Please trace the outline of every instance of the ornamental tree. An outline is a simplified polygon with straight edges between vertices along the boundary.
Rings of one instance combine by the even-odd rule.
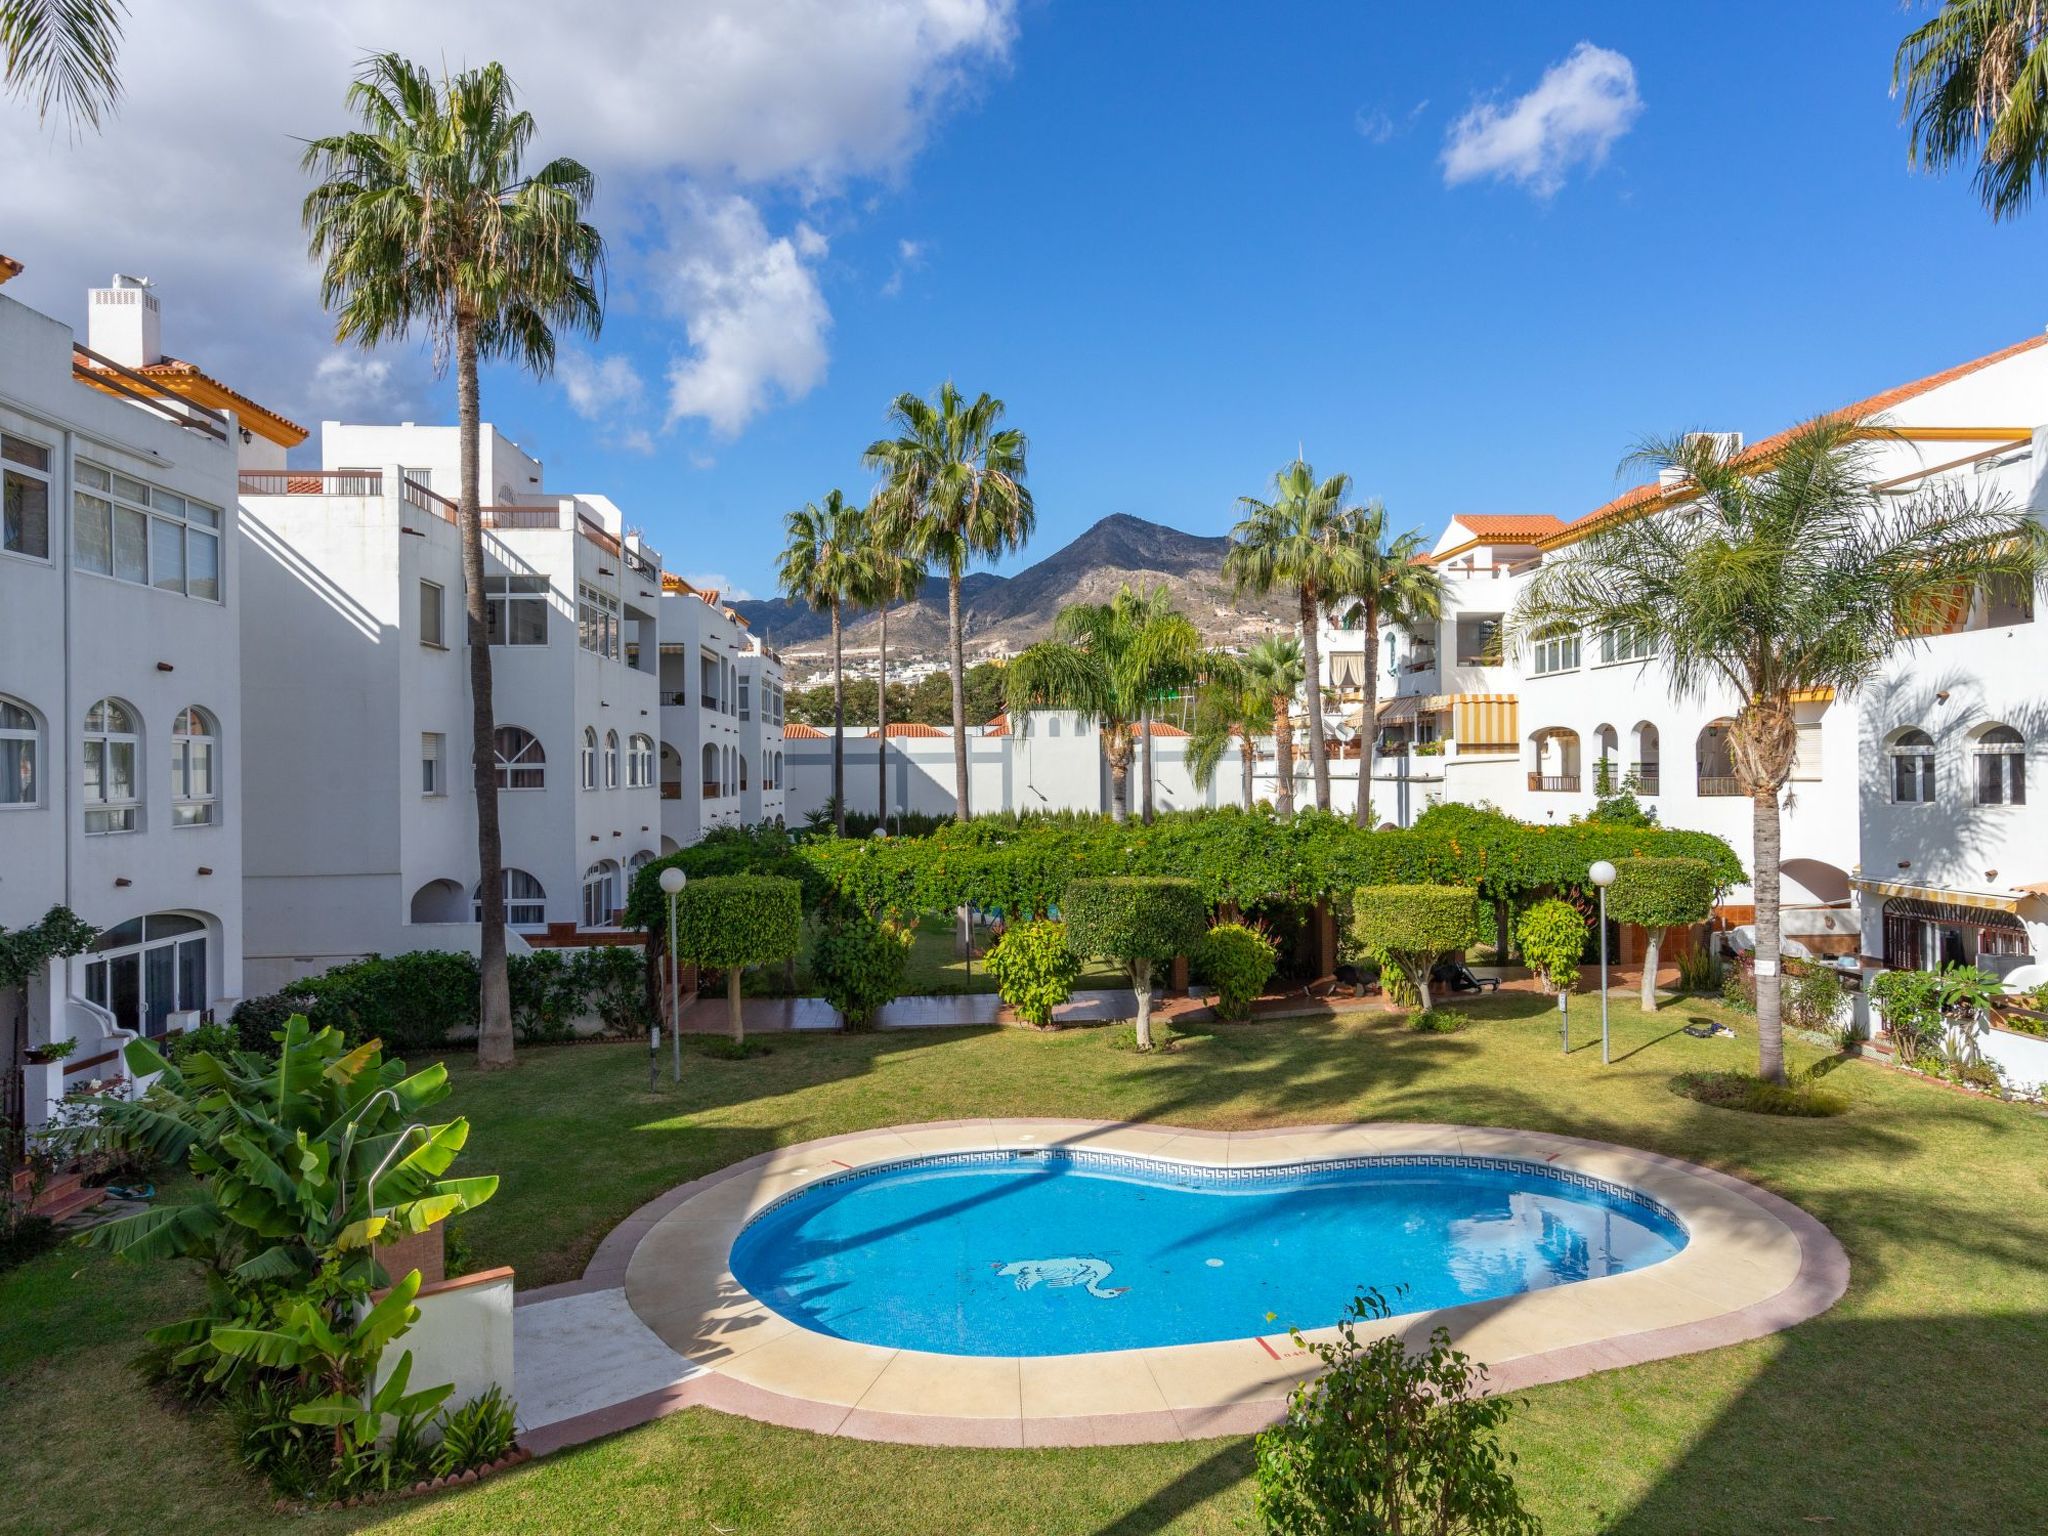
[[[799,882],[774,876],[733,875],[692,880],[676,897],[676,951],[681,961],[726,972],[730,1036],[737,1045],[744,1040],[741,1006],[741,976],[746,966],[776,963],[792,958],[800,948],[802,920]]]
[[[1568,902],[1553,898],[1536,903],[1521,915],[1516,927],[1516,939],[1524,961],[1550,992],[1563,993],[1576,985],[1588,931],[1585,917]]]
[[[1070,944],[1077,954],[1109,957],[1125,965],[1135,994],[1137,1046],[1142,1051],[1151,1049],[1150,1018],[1153,965],[1190,952],[1203,939],[1207,926],[1207,906],[1196,883],[1178,877],[1124,877],[1070,881],[1061,902]]]
[[[1027,1022],[1044,1029],[1052,1024],[1055,1009],[1069,997],[1080,972],[1080,960],[1071,947],[1065,923],[1041,920],[1010,925],[987,956],[985,969],[996,980],[1000,996]]]
[[[1704,922],[1711,913],[1718,885],[1712,867],[1704,861],[1685,857],[1638,857],[1616,861],[1616,876],[1607,893],[1607,912],[1614,921],[1642,926],[1647,934],[1640,1004],[1647,1013],[1657,1010],[1655,979],[1664,928]]]
[[[1361,887],[1354,895],[1352,927],[1360,947],[1401,969],[1415,988],[1421,1009],[1430,1008],[1429,972],[1442,957],[1462,951],[1479,940],[1477,891],[1470,886],[1404,884]]]

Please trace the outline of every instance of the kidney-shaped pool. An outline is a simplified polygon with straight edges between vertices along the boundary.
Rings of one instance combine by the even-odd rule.
[[[1518,1160],[1451,1156],[1379,1156],[1269,1167],[1206,1168],[1114,1153],[1053,1149],[957,1153],[894,1163],[822,1179],[767,1207],[739,1233],[729,1260],[734,1278],[769,1307],[813,1331],[872,1345],[959,1355],[1038,1356],[1205,1342],[1334,1324],[1361,1288],[1378,1287],[1398,1312],[1437,1308],[1637,1270],[1684,1248],[1685,1230],[1663,1205],[1619,1185]]]

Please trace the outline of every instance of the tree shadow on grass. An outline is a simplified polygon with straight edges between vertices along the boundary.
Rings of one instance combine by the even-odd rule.
[[[1185,1514],[1251,1476],[1253,1464],[1252,1446],[1248,1438],[1222,1442],[1212,1453],[1116,1519],[1097,1528],[1091,1536],[1150,1536],[1168,1527]]]

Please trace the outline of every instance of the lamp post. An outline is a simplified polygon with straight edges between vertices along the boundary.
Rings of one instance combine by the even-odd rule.
[[[1606,860],[1600,860],[1591,865],[1587,875],[1599,892],[1600,989],[1602,1032],[1602,1065],[1610,1064],[1608,980],[1608,954],[1606,916],[1606,890],[1616,877],[1615,865]]]
[[[680,1083],[679,971],[677,963],[677,900],[687,881],[686,873],[678,867],[671,866],[662,870],[658,881],[667,899],[667,929],[670,1003],[669,1020],[672,1048],[672,1082]],[[650,1048],[650,1088],[655,1074],[654,1055],[658,1047],[658,1024]]]

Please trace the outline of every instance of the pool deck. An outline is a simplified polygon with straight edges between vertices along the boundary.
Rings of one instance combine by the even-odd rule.
[[[1826,1311],[1847,1288],[1848,1259],[1830,1232],[1800,1208],[1752,1184],[1682,1160],[1577,1138],[1508,1129],[1393,1123],[1224,1132],[1066,1120],[974,1120],[896,1127],[831,1137],[759,1155],[658,1197],[622,1222],[601,1244],[581,1280],[520,1295],[518,1314],[522,1443],[543,1454],[698,1404],[804,1430],[907,1443],[1021,1447],[1140,1443],[1253,1432],[1282,1416],[1288,1392],[1318,1365],[1283,1332],[1221,1342],[1057,1356],[969,1357],[872,1346],[822,1335],[790,1321],[748,1293],[727,1268],[734,1237],[759,1210],[782,1196],[845,1170],[952,1151],[1063,1147],[1110,1151],[1205,1167],[1276,1165],[1358,1156],[1423,1154],[1513,1159],[1621,1184],[1657,1199],[1687,1227],[1689,1244],[1672,1258],[1633,1272],[1389,1319],[1378,1329],[1419,1342],[1439,1325],[1489,1370],[1489,1390],[1512,1390],[1762,1337]]]

